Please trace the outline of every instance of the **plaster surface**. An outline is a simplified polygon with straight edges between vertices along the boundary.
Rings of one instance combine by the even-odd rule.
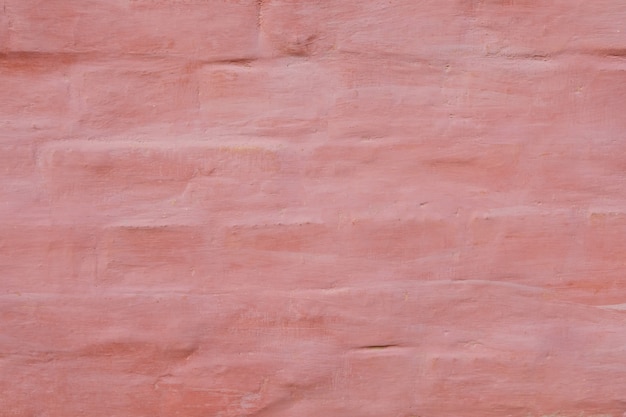
[[[379,0],[2,0],[0,10],[0,415],[22,417],[241,417],[381,417],[622,416],[626,411],[626,116],[626,3],[622,0]]]

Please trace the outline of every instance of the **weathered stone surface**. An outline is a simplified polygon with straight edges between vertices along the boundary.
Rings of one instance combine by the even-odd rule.
[[[0,415],[24,417],[111,416],[317,417],[322,416],[621,416],[625,413],[626,322],[624,144],[626,101],[626,3],[620,0],[538,2],[533,0],[343,1],[266,0],[7,0],[0,4],[0,263]]]
[[[0,54],[0,83],[3,93],[3,99],[0,103],[0,133],[4,142],[21,138],[24,131],[27,139],[31,139],[42,134],[50,136],[51,132],[66,131],[63,129],[71,123],[70,102],[70,70],[73,59],[69,57],[52,57],[26,53]]]
[[[312,55],[333,51],[362,54],[399,55],[430,57],[458,56],[464,54],[512,56],[544,56],[575,51],[581,51],[620,56],[626,41],[623,31],[623,23],[626,16],[626,6],[619,0],[604,0],[597,2],[574,3],[564,0],[553,1],[543,5],[534,0],[509,1],[505,0],[464,0],[422,1],[400,0],[389,2],[357,2],[334,0],[320,4],[302,0],[270,0],[261,2],[261,33],[268,51],[274,54]]]
[[[200,113],[200,123],[213,131],[223,131],[228,129],[239,134],[258,136],[277,137],[287,136],[294,139],[300,136],[326,130],[329,109],[335,100],[330,91],[334,91],[338,86],[335,73],[330,65],[323,61],[314,63],[290,59],[244,62],[237,65],[207,65],[199,71],[200,85],[198,93]]]
[[[257,18],[258,8],[256,0],[112,0],[105,3],[94,0],[28,0],[6,0],[4,7],[10,23],[8,49],[12,51],[55,53],[84,53],[124,55],[128,54],[151,55],[172,55],[203,60],[239,59],[255,56],[258,40]]]
[[[591,413],[618,413],[622,407],[620,386],[602,384],[606,379],[618,380],[624,368],[620,351],[623,342],[623,313],[553,300],[549,291],[503,283],[482,281],[381,283],[331,289],[288,291],[269,290],[216,293],[107,291],[99,294],[56,297],[39,293],[3,296],[4,337],[15,346],[4,353],[3,363],[17,371],[22,383],[4,387],[14,393],[2,404],[35,413],[79,412],[87,404],[96,416],[130,411],[135,414],[200,415],[207,412],[225,415],[315,415],[337,411],[352,415],[408,414],[416,412],[450,416],[471,408],[476,414],[496,416],[521,413],[574,412],[582,408]],[[56,412],[44,405],[60,392],[66,392],[70,399]],[[31,401],[32,395],[49,399],[44,403]]]

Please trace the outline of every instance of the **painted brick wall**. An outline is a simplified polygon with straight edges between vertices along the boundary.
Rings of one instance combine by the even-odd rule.
[[[621,417],[626,409],[626,8],[624,0],[257,0],[1,0],[0,19],[0,415],[23,417],[240,417],[377,417],[540,416],[553,414]]]

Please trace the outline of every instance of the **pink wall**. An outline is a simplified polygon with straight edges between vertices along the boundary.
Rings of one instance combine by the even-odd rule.
[[[0,415],[24,417],[350,417],[483,417],[603,414],[619,417],[626,411],[626,6],[625,0],[388,0],[3,0],[0,10],[0,371]]]

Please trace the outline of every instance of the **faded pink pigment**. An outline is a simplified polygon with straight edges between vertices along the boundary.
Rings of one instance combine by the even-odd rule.
[[[4,0],[0,13],[0,311],[0,415],[19,417],[321,417],[434,417],[621,416],[626,410],[626,8],[624,0],[389,0]]]

